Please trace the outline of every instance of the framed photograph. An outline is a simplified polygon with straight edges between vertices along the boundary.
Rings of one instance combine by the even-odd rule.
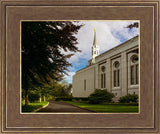
[[[90,113],[100,112],[103,113],[138,113],[139,111],[139,67],[139,42],[140,38],[139,31],[140,23],[136,20],[132,21],[126,20],[109,20],[101,21],[103,20],[95,21],[91,20],[87,21],[25,21],[21,20],[21,57],[22,61],[21,65],[22,71],[21,80],[22,78],[21,99],[21,113],[52,113],[56,112],[73,113],[77,112]]]
[[[94,1],[67,1],[52,1],[48,0],[44,1],[31,1],[27,0],[21,1],[11,1],[1,0],[1,86],[1,133],[86,133],[153,133],[158,134],[160,121],[159,114],[160,110],[159,81],[159,1],[151,1],[147,0],[143,1],[101,1],[102,0]]]

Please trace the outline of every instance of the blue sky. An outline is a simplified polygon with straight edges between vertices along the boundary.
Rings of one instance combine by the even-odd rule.
[[[131,28],[133,29],[126,28],[126,26],[135,22],[136,21],[81,21],[80,23],[84,25],[78,32],[78,34],[76,35],[78,42],[77,47],[83,52],[78,52],[73,55],[70,59],[67,60],[71,63],[72,63],[72,67],[67,68],[70,70],[67,72],[69,75],[68,77],[67,74],[64,78],[68,83],[72,83],[72,77],[75,73],[77,71],[87,66],[88,64],[88,60],[92,59],[91,58],[91,48],[93,44],[94,36],[94,28],[96,28],[97,44],[98,45],[99,45],[100,50],[100,54],[132,38],[139,34],[139,29],[137,28]],[[71,53],[69,52],[68,52],[66,53]]]

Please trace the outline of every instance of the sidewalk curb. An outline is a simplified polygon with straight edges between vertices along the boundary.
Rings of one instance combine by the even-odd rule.
[[[32,113],[34,113],[42,109],[43,108],[47,107],[49,105],[49,101],[47,104],[42,107],[39,108],[33,111]]]

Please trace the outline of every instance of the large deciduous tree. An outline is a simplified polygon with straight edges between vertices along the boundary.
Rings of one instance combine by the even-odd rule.
[[[69,55],[63,54],[61,50],[65,51],[76,52],[80,51],[76,45],[78,44],[77,40],[76,36],[75,36],[82,25],[79,24],[75,22],[69,22],[57,21],[53,22],[49,21],[51,22],[22,22],[22,87],[25,91],[25,105],[28,105],[28,90],[34,87],[35,86],[39,86],[49,82],[52,79],[56,80],[60,80],[62,77],[62,75],[66,73],[67,67],[71,65],[67,60],[67,58],[69,58],[74,54],[67,54]]]

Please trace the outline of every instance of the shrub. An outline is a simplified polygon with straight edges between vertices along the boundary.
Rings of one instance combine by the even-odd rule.
[[[55,101],[72,101],[72,97],[57,97],[56,96]]]
[[[114,97],[114,94],[109,92],[105,89],[106,90],[96,89],[89,97],[88,102],[91,104],[99,104],[104,103],[108,102],[106,103],[112,102],[112,98]]]
[[[88,101],[88,97],[73,97],[74,100],[79,101]]]
[[[80,101],[88,101],[88,97],[57,97],[56,96],[55,101],[73,101],[71,100]]]
[[[128,94],[128,95],[120,97],[119,100],[120,103],[137,103],[138,101],[138,95],[134,94],[130,95],[132,94]]]
[[[40,95],[33,91],[31,91],[32,92],[29,92],[28,96],[29,102],[32,102],[30,103],[38,101],[40,96]]]

